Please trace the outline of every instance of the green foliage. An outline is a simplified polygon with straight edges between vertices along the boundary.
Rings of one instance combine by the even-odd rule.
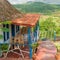
[[[60,51],[60,43],[58,42],[56,42],[54,43],[58,51]]]
[[[36,42],[32,44],[31,43],[31,47],[34,49],[37,48],[39,44]]]
[[[52,17],[48,17],[46,20],[44,16],[43,20],[41,17],[40,22],[40,31],[50,31],[55,30],[56,31],[56,35],[59,36],[60,36],[60,5],[52,4],[48,4],[40,2],[29,2],[25,4],[18,4],[13,6],[15,7],[20,11],[21,11],[25,13],[38,13],[48,15]],[[53,36],[54,31],[52,34]]]
[[[45,38],[53,40],[54,38],[54,31],[56,31],[56,24],[53,20],[55,19],[53,17],[49,17],[47,18],[42,20],[41,18],[40,21],[40,33],[41,31],[40,35],[40,39],[45,39]]]
[[[7,28],[2,28],[0,29],[4,32],[9,32],[9,29]]]
[[[55,12],[60,11],[60,5],[48,4],[40,2],[31,2],[24,4],[18,4],[13,6],[15,7],[20,11],[27,13],[29,12],[30,13],[41,13],[50,15],[51,14]]]
[[[3,37],[3,35],[0,35],[0,39],[4,38]]]
[[[54,19],[50,17],[48,18],[44,21],[41,21],[40,24],[40,30],[43,31],[54,31],[56,27],[55,23],[52,21]]]
[[[58,27],[60,26],[56,27],[56,32],[57,36],[60,36],[60,27]]]
[[[39,44],[36,42],[30,45],[32,47],[33,51],[34,54],[36,48],[37,48]]]
[[[2,44],[1,47],[2,51],[7,50],[8,50],[9,45],[7,44]]]
[[[11,24],[11,21],[3,21],[5,22],[1,22],[1,24]]]

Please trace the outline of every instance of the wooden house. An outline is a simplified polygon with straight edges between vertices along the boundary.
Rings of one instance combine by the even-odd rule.
[[[23,14],[16,9],[15,10],[15,6],[14,8],[7,0],[0,0],[0,37],[2,36],[4,38],[0,38],[0,43],[0,44],[9,43],[7,44],[14,43],[19,43],[17,44],[24,43],[22,44],[26,43],[25,44],[27,43],[23,42],[24,40],[24,34],[27,38],[28,46],[29,46],[30,58],[32,58],[32,49],[30,45],[31,44],[38,41],[39,34],[38,30],[39,32],[39,22],[40,14]],[[33,35],[34,36],[31,35],[32,33]],[[25,31],[24,29],[25,27]],[[34,28],[34,29],[33,30],[33,28]],[[24,32],[23,33],[23,31],[24,31]],[[33,39],[32,40],[32,38],[33,38]]]

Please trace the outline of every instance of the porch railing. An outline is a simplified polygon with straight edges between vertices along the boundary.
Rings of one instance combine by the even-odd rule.
[[[39,36],[40,40],[56,40],[56,31],[40,31],[39,35],[40,37]]]

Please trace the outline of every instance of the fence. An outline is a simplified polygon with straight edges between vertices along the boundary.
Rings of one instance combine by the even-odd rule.
[[[48,40],[46,39],[52,40],[56,40],[56,31],[40,31],[39,36],[40,40]]]

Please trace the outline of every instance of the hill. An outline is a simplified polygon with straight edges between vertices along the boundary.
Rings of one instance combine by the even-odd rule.
[[[30,2],[32,1],[28,2],[25,4],[18,4],[13,6],[15,7],[20,11],[27,13],[39,13],[46,14],[50,14],[54,13],[58,11],[60,11],[60,5],[52,4],[48,4],[40,2]]]

